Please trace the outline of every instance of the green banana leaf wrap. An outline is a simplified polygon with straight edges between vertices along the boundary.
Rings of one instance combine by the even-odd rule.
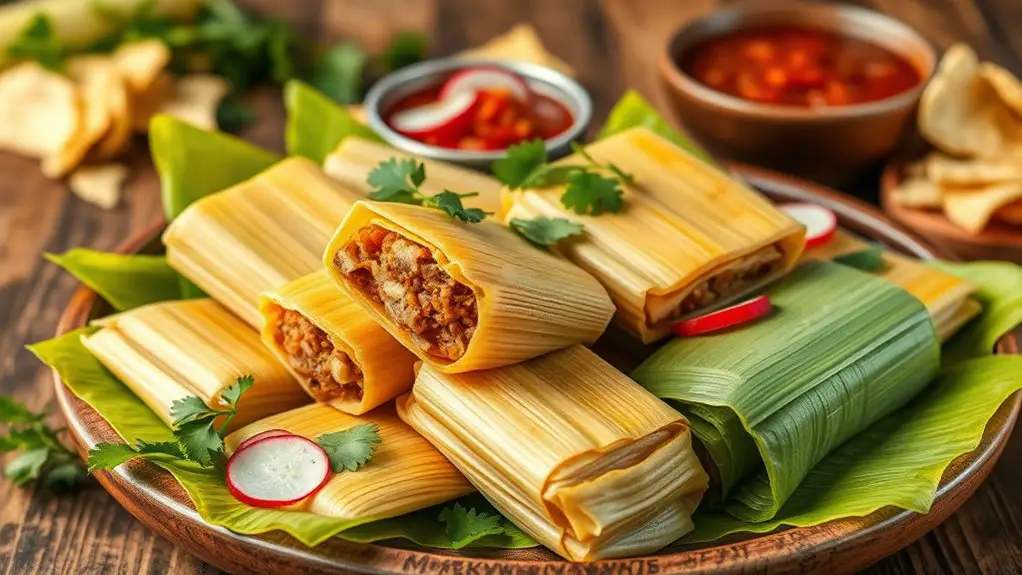
[[[721,334],[675,339],[656,352],[633,373],[633,378],[659,397],[675,404],[691,420],[694,432],[712,458],[725,511],[742,520],[756,522],[772,519],[812,468],[831,451],[873,423],[905,404],[935,378],[940,364],[940,341],[926,308],[908,292],[880,278],[831,262],[806,262],[770,288],[769,295],[776,310],[769,318]]]

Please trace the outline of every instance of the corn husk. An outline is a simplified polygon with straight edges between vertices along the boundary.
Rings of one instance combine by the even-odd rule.
[[[222,406],[219,394],[243,375],[252,375],[255,383],[241,398],[238,414],[230,421],[232,430],[269,415],[307,403],[308,399],[299,385],[261,342],[256,332],[214,301],[204,299],[161,303],[144,306],[99,321],[103,329],[82,338],[84,346],[167,423],[171,425],[170,408],[174,401],[190,395],[197,396],[210,406]]]
[[[358,195],[342,187],[324,175],[315,164],[303,158],[290,158],[271,167],[253,178],[219,193],[208,196],[192,204],[171,223],[163,237],[170,265],[252,326],[261,327],[262,317],[258,308],[261,294],[321,268],[321,256],[331,234]]]
[[[324,269],[290,282],[280,289],[265,295],[260,308],[264,318],[262,340],[289,369],[314,400],[325,402],[346,413],[360,415],[409,390],[414,379],[414,365],[416,358],[375,321],[363,307],[338,289]],[[348,357],[358,371],[358,375],[349,379],[348,392],[332,397],[310,378],[300,372],[283,345],[278,319],[286,309],[299,313],[328,336],[335,352]]]
[[[330,275],[341,289],[365,306],[394,337],[421,358],[443,372],[454,373],[504,366],[576,344],[594,342],[607,326],[613,313],[613,305],[598,282],[582,270],[524,241],[507,228],[492,221],[469,224],[457,221],[440,210],[402,204],[357,202],[331,241],[323,257]],[[435,357],[424,351],[411,332],[397,323],[379,301],[363,292],[344,275],[334,257],[362,227],[376,224],[426,248],[441,267],[456,281],[470,288],[475,294],[477,313],[476,328],[462,354],[455,359]]]
[[[834,263],[813,260],[803,264],[767,291],[776,310],[771,316],[738,329],[711,336],[673,339],[633,372],[632,377],[660,398],[675,402],[690,421],[693,429],[715,465],[716,495],[728,513],[744,521],[759,522],[773,518],[809,472],[828,453],[876,421],[908,402],[934,378],[940,365],[940,346],[935,327],[925,307],[912,295],[882,278]]]
[[[453,375],[444,374],[428,364],[421,369],[412,392],[398,400],[399,415],[442,452],[505,515],[541,543],[569,560],[584,561],[649,553],[668,544],[692,529],[691,516],[707,486],[707,477],[693,449],[687,420],[582,346],[576,346],[529,361],[495,370]]]
[[[492,38],[482,45],[456,54],[463,58],[529,62],[552,68],[570,76],[575,76],[575,70],[568,64],[547,50],[533,27],[527,24],[518,24],[507,32]]]
[[[804,242],[804,228],[756,193],[645,127],[633,128],[585,147],[587,152],[599,161],[610,162],[635,176],[635,186],[624,186],[625,209],[622,213],[582,217],[564,208],[560,202],[563,186],[508,192],[504,198],[507,218],[564,217],[585,224],[584,236],[558,248],[565,257],[595,276],[605,286],[617,307],[616,321],[647,344],[669,334],[669,323],[677,319],[679,305],[700,282],[773,245],[782,252],[781,269],[742,289],[712,303],[709,307],[719,307],[765,285],[790,270],[801,254]],[[708,306],[680,316],[704,314]],[[580,163],[578,154],[564,160],[569,163]]]
[[[380,441],[372,459],[357,471],[334,474],[322,489],[313,496],[292,507],[321,515],[362,522],[393,517],[441,503],[472,492],[472,487],[456,469],[422,437],[397,417],[392,406],[382,407],[369,414],[358,416],[345,414],[325,404],[313,404],[263,419],[231,434],[224,440],[228,452],[232,452],[247,438],[270,429],[282,429],[315,441],[321,435],[337,432],[362,424],[376,424],[379,428]]]
[[[435,195],[448,189],[464,193],[478,192],[479,196],[463,199],[464,206],[471,208],[478,208],[491,213],[500,212],[500,196],[502,184],[492,176],[440,161],[419,158],[400,152],[385,144],[356,137],[350,137],[344,139],[324,161],[324,172],[350,189],[357,190],[366,195],[374,188],[367,183],[368,175],[382,162],[393,158],[419,160],[425,165],[427,177],[420,190],[427,195]]]

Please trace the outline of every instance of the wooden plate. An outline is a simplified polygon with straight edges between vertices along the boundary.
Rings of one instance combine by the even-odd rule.
[[[970,234],[952,223],[941,211],[908,208],[897,205],[893,200],[893,193],[904,178],[905,161],[893,161],[886,166],[881,178],[881,204],[885,212],[898,222],[908,227],[934,243],[946,248],[961,258],[968,260],[990,259],[1011,261],[1022,264],[1022,227],[1014,226],[998,221],[992,221],[984,231],[977,235]]]
[[[579,573],[650,575],[661,573],[735,574],[740,573],[852,573],[896,551],[928,532],[954,512],[987,476],[1000,455],[1018,416],[1022,396],[1015,394],[992,418],[979,449],[956,460],[945,474],[932,510],[926,516],[890,508],[864,518],[846,519],[811,528],[793,529],[706,548],[670,547],[655,555],[583,565],[567,563],[542,548],[526,550],[469,550],[458,552],[419,548],[407,543],[355,544],[335,538],[311,550],[282,532],[248,537],[203,522],[194,509],[186,493],[169,474],[142,461],[131,462],[111,472],[96,473],[100,482],[124,507],[153,530],[207,562],[235,574],[275,573],[281,575],[320,573],[441,573],[453,575],[528,573],[538,575]],[[932,247],[889,221],[877,210],[816,185],[745,166],[734,166],[735,171],[775,200],[816,202],[837,212],[842,227],[916,257],[950,257],[945,251]],[[55,375],[56,396],[82,453],[100,441],[118,441],[117,435],[97,413],[71,393]],[[75,294],[60,322],[58,334],[82,326],[102,303],[93,292],[83,287]],[[130,254],[155,244],[164,223],[159,222],[122,245],[119,251]],[[1018,353],[1018,340],[1010,335],[1000,342],[999,353]]]

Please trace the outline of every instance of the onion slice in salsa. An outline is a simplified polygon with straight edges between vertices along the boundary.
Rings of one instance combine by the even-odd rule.
[[[331,476],[331,465],[328,455],[318,444],[304,437],[289,434],[268,437],[249,443],[242,449],[237,450],[228,461],[226,472],[226,481],[230,493],[240,502],[257,507],[280,507],[296,503],[318,492],[327,482]]]
[[[439,94],[439,100],[445,100],[466,93],[474,94],[484,90],[505,90],[513,95],[518,101],[527,102],[531,99],[531,90],[522,78],[508,71],[496,68],[470,68],[456,73],[447,80]]]
[[[392,127],[405,135],[419,140],[429,137],[441,139],[455,138],[471,125],[473,113],[480,99],[479,92],[465,92],[446,98],[441,98],[435,102],[400,111],[394,114],[390,119]]]
[[[672,325],[672,331],[677,335],[683,337],[701,335],[733,327],[756,320],[767,315],[771,312],[772,307],[768,296],[762,295],[741,303],[697,317],[677,322]]]
[[[814,204],[804,203],[791,203],[779,206],[779,209],[798,221],[807,228],[806,241],[806,250],[825,244],[833,238],[837,227],[837,217],[831,210]]]

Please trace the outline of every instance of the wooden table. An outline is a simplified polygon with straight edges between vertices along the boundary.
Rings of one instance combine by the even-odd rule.
[[[417,0],[249,0],[243,4],[283,14],[305,30],[329,40],[355,38],[371,50],[384,44],[392,31],[410,29],[428,33],[433,54],[445,54],[480,43],[520,22],[533,23],[550,49],[574,66],[593,96],[599,122],[626,86],[635,88],[659,103],[654,62],[667,34],[678,25],[719,5],[715,0]],[[139,149],[132,160],[131,193],[117,210],[106,212],[75,199],[62,184],[44,180],[35,162],[0,153],[0,393],[14,395],[34,409],[41,409],[51,400],[50,374],[22,346],[49,337],[77,282],[40,258],[42,251],[61,252],[81,245],[105,251],[160,214],[156,177],[146,163],[146,150]],[[184,553],[137,522],[93,481],[75,495],[55,497],[34,488],[18,489],[0,480],[0,574],[53,573],[212,573],[218,571]],[[1022,572],[1022,444],[1020,427],[990,478],[958,513],[926,537],[870,569],[868,573],[1017,573]],[[887,12],[916,27],[942,48],[959,41],[969,42],[982,56],[1022,74],[1022,8],[1016,0],[869,0],[857,2]],[[281,149],[281,108],[272,98],[265,98],[261,124],[243,135],[265,146]],[[875,173],[847,190],[868,197],[876,191]]]

